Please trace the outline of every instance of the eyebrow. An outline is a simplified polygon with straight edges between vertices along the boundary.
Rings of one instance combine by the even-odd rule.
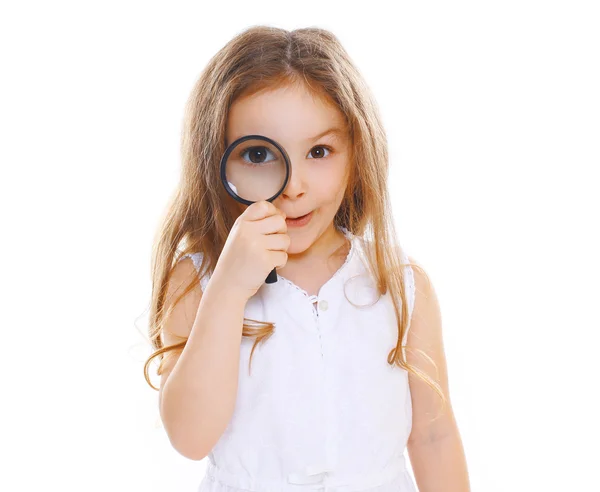
[[[315,141],[327,135],[332,134],[339,136],[341,136],[344,134],[343,130],[338,127],[332,127],[319,134],[314,137],[313,137],[306,140],[310,142]]]

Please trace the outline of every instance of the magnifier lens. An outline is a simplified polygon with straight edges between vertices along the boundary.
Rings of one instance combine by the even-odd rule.
[[[269,199],[275,196],[283,188],[286,178],[286,163],[284,157],[278,148],[265,140],[259,139],[248,139],[239,143],[231,150],[225,165],[225,177],[230,190],[242,199],[254,202]]]

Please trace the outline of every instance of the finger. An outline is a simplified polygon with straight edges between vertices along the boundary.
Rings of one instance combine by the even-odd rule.
[[[272,234],[264,236],[264,244],[267,250],[274,251],[287,251],[289,247],[291,239],[289,235],[280,233],[278,234]]]
[[[286,252],[280,251],[272,251],[271,253],[273,261],[274,267],[277,268],[281,268],[286,265],[288,258],[288,256]]]
[[[252,221],[260,220],[273,215],[277,215],[281,213],[273,204],[267,201],[263,200],[251,204],[243,214],[247,220]]]
[[[258,228],[258,232],[265,235],[279,233],[287,233],[287,224],[285,219],[281,214],[277,214],[262,219],[254,222],[255,226]]]

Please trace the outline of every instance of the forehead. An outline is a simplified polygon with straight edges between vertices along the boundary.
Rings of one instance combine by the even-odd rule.
[[[276,140],[285,146],[291,146],[308,143],[310,139],[331,128],[339,128],[344,132],[339,137],[345,136],[346,121],[343,115],[335,105],[313,95],[301,85],[279,87],[259,92],[250,96],[242,97],[233,102],[229,112],[226,131],[226,141],[227,145],[244,135],[253,134],[260,134]]]

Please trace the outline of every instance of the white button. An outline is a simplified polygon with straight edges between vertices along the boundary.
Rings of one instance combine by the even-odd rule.
[[[322,311],[326,311],[328,308],[328,302],[326,300],[322,300],[319,302],[319,306]]]

